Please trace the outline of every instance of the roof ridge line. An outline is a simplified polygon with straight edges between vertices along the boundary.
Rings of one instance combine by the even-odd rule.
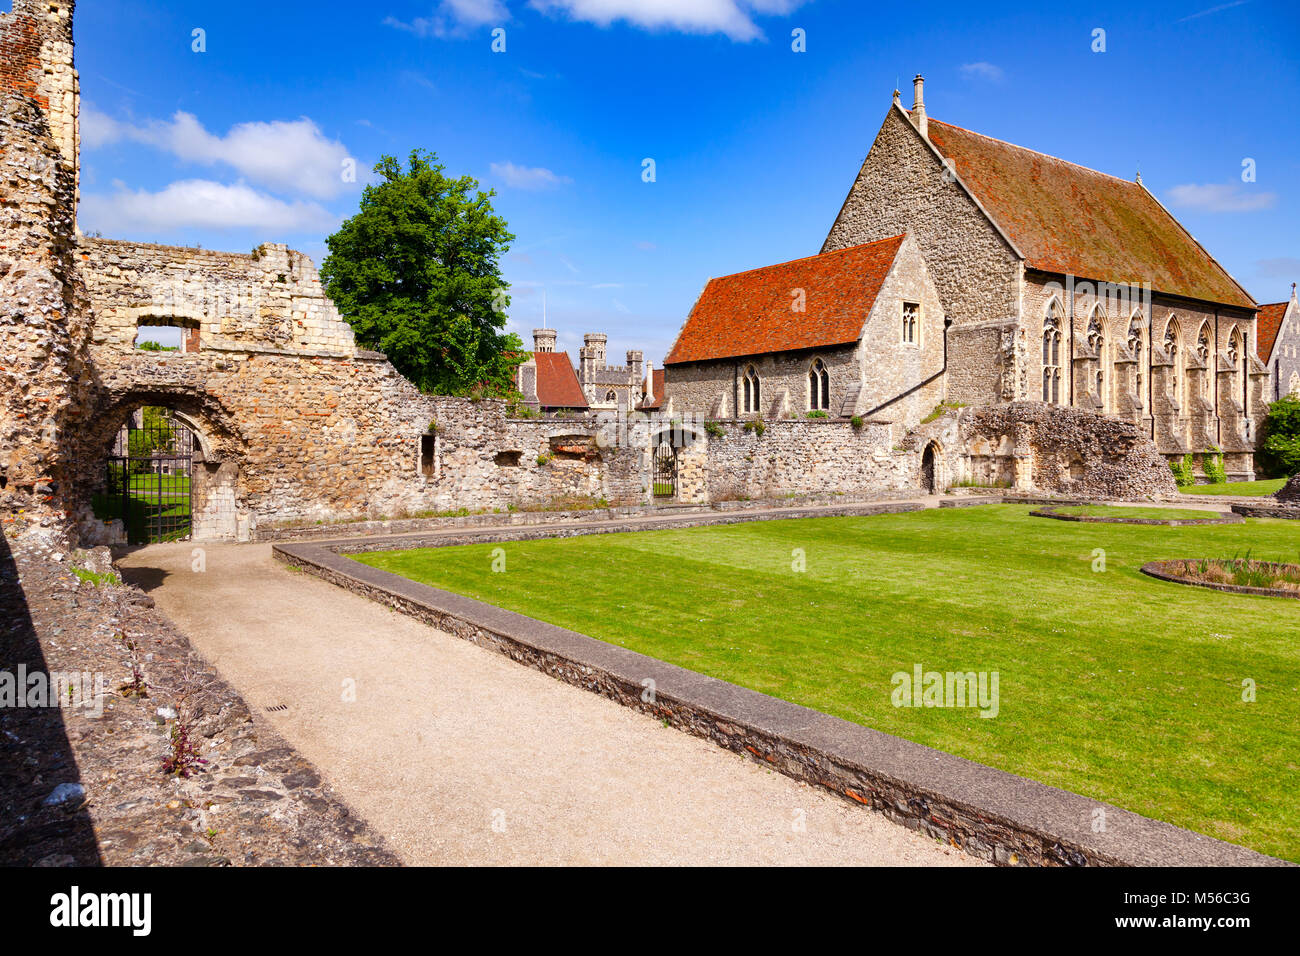
[[[1078,163],[1073,162],[1051,154],[992,136],[951,123],[929,117],[928,121],[992,141],[1009,147],[1027,152],[1104,177],[1110,178],[1130,186],[1139,186],[1143,184]]]

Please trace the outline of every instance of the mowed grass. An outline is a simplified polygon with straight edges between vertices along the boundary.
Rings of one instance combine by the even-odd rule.
[[[1260,481],[1216,483],[1197,485],[1179,488],[1180,492],[1186,494],[1219,495],[1231,495],[1257,497],[1274,495],[1285,486],[1286,478]]]
[[[990,506],[871,517],[807,519],[358,555],[365,563],[575,630],[701,672],[905,738],[1287,859],[1300,861],[1300,601],[1226,594],[1154,580],[1137,571],[1147,560],[1240,555],[1295,562],[1300,554],[1300,524],[1278,520],[1252,520],[1242,525],[1179,527],[1068,523],[1029,517],[1027,506]],[[934,671],[998,671],[1000,708],[996,718],[982,719],[976,709],[894,708],[891,677],[917,664]],[[495,548],[505,550],[505,572],[492,572]],[[1243,681],[1254,682],[1256,702],[1243,701]]]
[[[1082,505],[1084,506],[1059,506],[1054,508],[1055,513],[1065,515],[1110,518],[1147,519],[1165,520],[1212,519],[1218,517],[1216,513],[1204,510],[1131,506]]]

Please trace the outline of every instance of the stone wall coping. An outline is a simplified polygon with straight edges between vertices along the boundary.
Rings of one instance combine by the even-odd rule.
[[[1279,866],[1291,863],[990,767],[680,667],[565,629],[355,562],[341,554],[393,548],[392,537],[273,545],[274,558],[554,676],[666,721],[738,753],[747,753],[789,776],[815,784],[879,810],[897,822],[947,839],[976,855],[1002,863],[1085,865],[1132,865]],[[443,538],[442,544],[519,539],[519,532],[501,530]],[[1093,832],[1094,810],[1106,810],[1105,832]],[[654,700],[643,701],[647,678],[654,681]]]

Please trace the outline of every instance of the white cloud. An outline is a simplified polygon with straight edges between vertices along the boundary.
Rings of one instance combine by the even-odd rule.
[[[85,229],[112,235],[122,235],[136,230],[213,229],[247,229],[276,234],[331,231],[338,225],[338,218],[316,203],[301,201],[288,202],[258,191],[242,182],[228,185],[206,180],[193,179],[174,182],[161,191],[131,190],[119,182],[114,193],[83,195],[78,218]]]
[[[682,32],[703,34],[720,33],[735,41],[750,41],[763,38],[763,32],[753,20],[753,15],[786,15],[802,5],[805,0],[530,0],[530,6],[544,13],[561,13],[572,19],[607,27],[616,21],[624,21],[636,27],[653,30],[677,30]]]
[[[1000,66],[984,61],[963,64],[960,68],[962,75],[968,78],[983,79],[996,82],[1004,79],[1004,72]]]
[[[1275,193],[1246,190],[1241,183],[1230,182],[1225,184],[1183,184],[1171,188],[1168,193],[1172,205],[1183,208],[1212,212],[1247,212],[1273,208],[1278,198]]]
[[[501,180],[509,187],[528,190],[538,190],[551,188],[572,182],[571,178],[560,176],[547,168],[518,166],[509,161],[502,163],[490,163],[490,169],[492,174]]]
[[[382,24],[422,37],[443,37],[463,35],[466,31],[491,24],[498,25],[510,20],[510,14],[502,0],[443,0],[429,17],[419,17],[407,23],[393,16],[386,17]]]
[[[341,141],[327,139],[314,122],[306,117],[293,121],[249,122],[236,125],[223,136],[212,135],[191,113],[177,112],[170,121],[154,121],[141,125],[118,121],[87,105],[81,116],[83,142],[91,149],[119,141],[140,142],[169,152],[185,161],[205,165],[226,164],[251,181],[275,189],[296,192],[323,199],[332,198],[357,186],[344,180],[345,163],[352,159]],[[359,181],[364,171],[356,170]]]

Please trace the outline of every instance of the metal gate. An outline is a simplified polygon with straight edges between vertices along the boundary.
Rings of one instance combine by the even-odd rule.
[[[103,519],[122,519],[128,543],[135,544],[184,540],[190,537],[192,529],[192,487],[194,435],[165,408],[146,406],[132,413],[116,438],[112,454],[107,463],[106,496],[97,511]]]
[[[662,441],[655,447],[653,462],[653,497],[658,498],[670,498],[675,497],[676,491],[677,469],[677,450],[668,441]]]

